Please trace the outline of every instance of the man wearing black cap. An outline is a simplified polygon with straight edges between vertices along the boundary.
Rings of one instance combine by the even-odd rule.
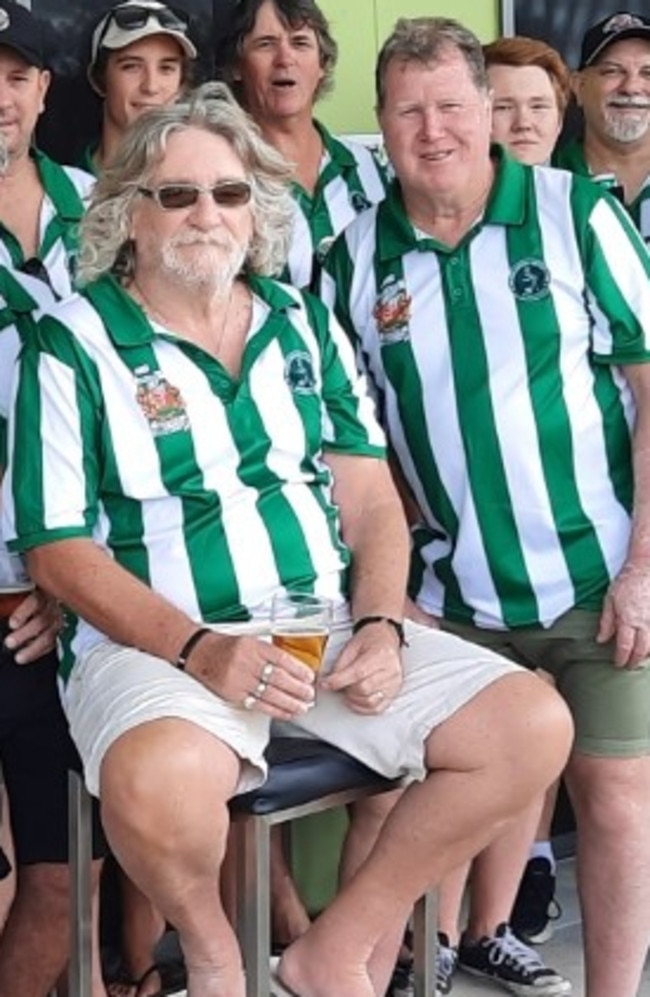
[[[42,111],[50,82],[40,24],[25,8],[8,0],[0,0],[0,263],[47,280],[58,297],[66,296],[72,289],[72,262],[76,248],[76,229],[84,209],[84,199],[93,185],[93,178],[81,171],[55,163],[32,146],[33,132]]]
[[[600,180],[621,198],[646,242],[650,241],[650,19],[637,14],[622,12],[611,15],[589,28],[583,37],[580,65],[573,78],[574,94],[584,116],[584,137],[559,148],[553,164]]]
[[[188,85],[197,51],[188,34],[188,18],[181,10],[171,8],[156,0],[126,0],[112,8],[97,24],[92,35],[90,63],[88,67],[88,78],[92,87],[103,99],[102,130],[100,140],[85,151],[81,166],[94,174],[110,159],[128,126],[146,110],[173,102]]]

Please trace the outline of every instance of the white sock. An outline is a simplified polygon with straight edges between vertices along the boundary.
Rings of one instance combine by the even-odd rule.
[[[544,841],[534,841],[530,849],[529,855],[529,859],[541,857],[547,859],[550,863],[552,872],[555,873],[556,867],[556,862],[551,843],[548,839]]]

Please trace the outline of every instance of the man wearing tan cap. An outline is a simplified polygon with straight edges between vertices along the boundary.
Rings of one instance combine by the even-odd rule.
[[[146,110],[173,102],[190,82],[192,64],[198,53],[188,34],[189,16],[156,0],[127,0],[112,8],[98,23],[93,33],[88,77],[92,87],[103,99],[103,117],[100,141],[86,150],[82,166],[96,174],[111,157],[128,126]]]

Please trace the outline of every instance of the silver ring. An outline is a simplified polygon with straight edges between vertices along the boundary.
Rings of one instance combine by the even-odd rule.
[[[384,700],[385,698],[385,694],[382,690],[378,690],[371,694],[372,698],[379,701],[380,702]]]
[[[260,679],[268,683],[273,673],[275,667],[273,663],[267,662],[264,666],[261,672]]]
[[[244,698],[243,703],[243,708],[249,711],[253,709],[257,701],[256,695],[249,694]]]
[[[267,683],[264,681],[259,681],[254,694],[255,698],[259,699],[263,698],[267,688]]]

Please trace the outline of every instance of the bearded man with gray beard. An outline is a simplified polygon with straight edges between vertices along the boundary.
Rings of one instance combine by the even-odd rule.
[[[608,187],[624,204],[646,243],[650,240],[650,19],[639,14],[620,12],[606,17],[587,30],[582,41],[580,67],[573,75],[574,96],[584,116],[584,135],[561,146],[553,157],[553,165],[588,176]]]

